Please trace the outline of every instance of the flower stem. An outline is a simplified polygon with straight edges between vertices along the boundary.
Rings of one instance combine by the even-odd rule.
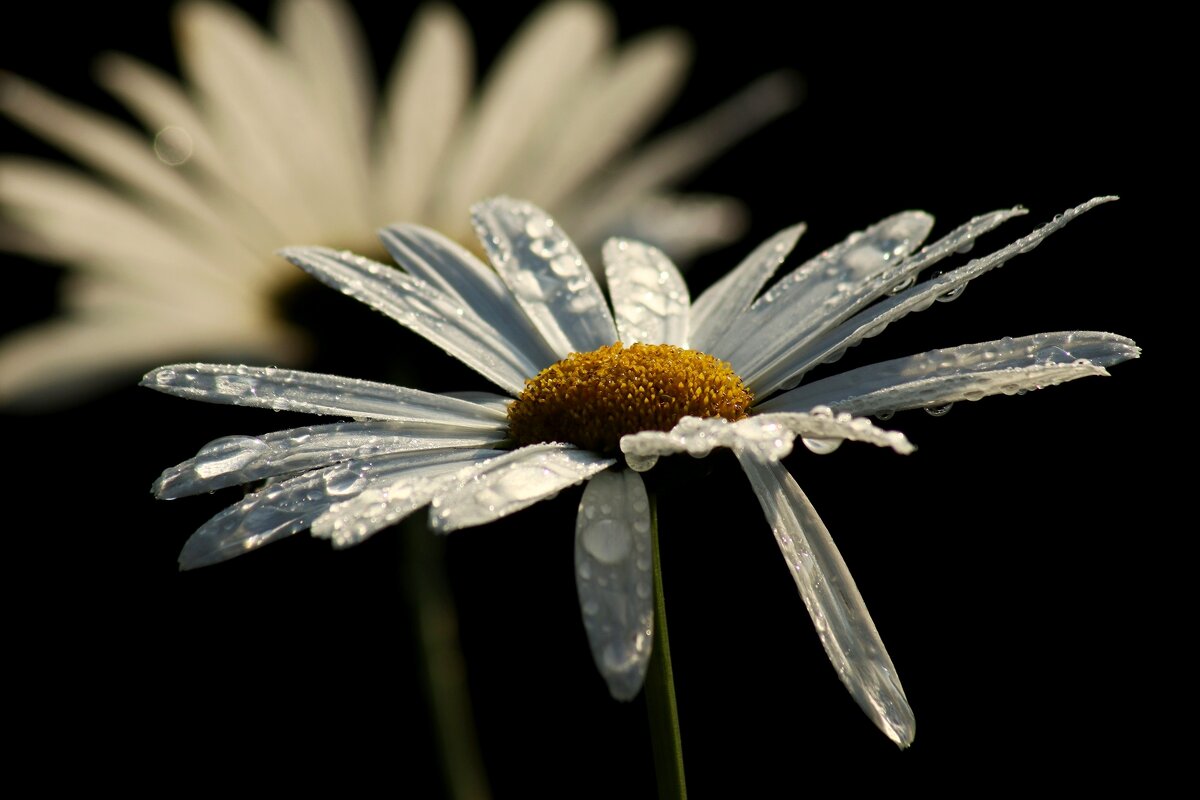
[[[669,644],[662,578],[658,534],[656,501],[652,493],[649,497],[650,505],[655,610],[654,615],[654,642],[645,687],[658,789],[659,800],[684,800],[686,796],[684,766]]]

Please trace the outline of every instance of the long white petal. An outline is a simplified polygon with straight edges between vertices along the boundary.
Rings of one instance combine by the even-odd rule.
[[[573,352],[588,352],[616,342],[617,333],[603,293],[576,247],[550,216],[532,204],[500,196],[472,207],[472,218],[480,240],[501,277],[559,359]]]
[[[695,348],[703,352],[710,352],[713,345],[722,338],[736,319],[747,310],[760,291],[793,249],[807,227],[801,223],[784,229],[759,245],[734,269],[702,293],[692,306],[690,320],[691,340]]]
[[[585,488],[578,512],[575,536],[575,562],[576,582],[583,619],[594,661],[615,700],[633,700],[643,685],[652,649],[654,616],[651,567],[652,563],[649,501],[643,481],[636,472],[607,470],[593,477]]]
[[[196,456],[166,470],[154,484],[153,491],[159,499],[172,499],[286,474],[322,468],[342,461],[399,452],[490,447],[507,437],[504,431],[470,432],[454,426],[372,421],[310,426],[274,432],[258,436],[228,436],[212,441],[200,449]]]
[[[459,464],[490,456],[491,452],[447,450],[433,452],[396,454],[348,461],[271,484],[217,514],[188,539],[180,555],[180,568],[187,569],[210,565],[239,555],[309,527],[334,504],[374,486],[389,483],[398,475],[423,465],[451,462]]]
[[[624,239],[610,239],[604,244],[603,255],[619,339],[627,345],[637,342],[673,345],[688,348],[689,295],[685,281],[671,260],[655,247]]]
[[[490,72],[474,115],[469,120],[443,175],[447,192],[439,200],[437,217],[456,217],[468,204],[507,188],[500,182],[505,171],[536,131],[556,114],[561,103],[577,89],[577,81],[613,38],[609,13],[599,3],[550,3],[534,14],[510,42]]]
[[[318,414],[327,414],[366,419],[377,419],[451,426],[479,431],[505,430],[508,423],[504,414],[493,409],[463,400],[403,387],[336,376],[274,368],[196,363],[161,367],[148,373],[140,385],[177,396],[207,402]]]
[[[426,5],[417,11],[389,80],[377,137],[378,170],[374,184],[375,200],[378,218],[386,221],[430,218],[433,189],[440,169],[444,169],[443,155],[453,140],[453,133],[469,98],[472,83],[473,63],[469,34],[461,17],[451,6]],[[449,220],[461,220],[464,203]]]
[[[871,414],[921,407],[937,407],[964,400],[978,400],[997,393],[1012,394],[1053,385],[1083,377],[1108,374],[1104,367],[1138,356],[1140,351],[1129,338],[1108,333],[1075,331],[1011,338],[927,352],[851,370],[781,394],[757,407],[761,411],[797,411],[821,404],[855,414]]]
[[[555,495],[563,489],[580,483],[613,464],[615,460],[559,444],[541,444],[525,447],[476,467],[466,468],[460,472],[455,486],[433,500],[430,516],[430,525],[434,530],[445,532],[488,523]]]
[[[882,430],[864,418],[853,418],[847,413],[833,414],[829,408],[816,408],[808,413],[778,413],[757,415],[732,423],[720,418],[685,417],[670,431],[646,431],[623,436],[620,443],[629,468],[641,472],[650,470],[661,456],[686,452],[696,458],[707,457],[715,447],[729,448],[739,455],[747,455],[763,462],[777,461],[791,453],[795,437],[800,436],[811,451],[821,454],[832,452],[844,440],[854,440],[891,448],[904,455],[915,450],[902,433]]]
[[[785,468],[779,463],[760,463],[748,455],[739,455],[739,460],[754,489],[826,651],[837,673],[856,701],[881,731],[902,748],[911,744],[915,734],[915,719],[893,665],[852,577],[834,542],[806,496]]]
[[[557,357],[526,316],[496,272],[463,247],[435,231],[416,225],[405,224],[388,227],[380,232],[380,239],[396,263],[412,274],[450,296],[458,298],[503,335],[530,363],[542,368],[556,361]]]
[[[712,354],[727,359],[753,392],[752,383],[763,367],[777,356],[781,342],[784,349],[797,338],[803,338],[809,325],[820,329],[824,324],[827,312],[838,307],[840,297],[850,292],[858,281],[879,273],[891,263],[902,261],[917,249],[933,227],[933,218],[922,212],[904,212],[888,218],[828,249],[782,278],[753,303],[750,309],[737,318],[723,337],[712,345]]]
[[[1101,204],[1118,199],[1109,196],[1095,198],[1055,217],[1052,221],[1005,247],[986,256],[974,259],[964,266],[917,285],[866,309],[816,340],[802,352],[758,376],[756,385],[789,388],[797,383],[806,371],[822,362],[835,360],[850,347],[879,334],[891,323],[910,313],[927,309],[937,300],[956,297],[971,280],[1002,265],[1016,255],[1029,252],[1052,233],[1060,229],[1072,220]],[[761,396],[765,391],[751,387]]]
[[[455,297],[447,296],[426,283],[399,270],[346,251],[333,251],[323,247],[288,248],[280,251],[283,256],[321,281],[383,313],[437,345],[510,393],[517,395],[523,390],[525,380],[538,373],[540,366],[530,361],[517,345],[507,339],[494,327]]]

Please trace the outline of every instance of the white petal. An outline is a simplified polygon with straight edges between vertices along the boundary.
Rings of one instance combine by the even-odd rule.
[[[502,182],[502,176],[541,126],[559,110],[560,104],[576,90],[578,80],[611,40],[611,22],[607,10],[595,3],[553,3],[536,12],[509,43],[490,72],[477,107],[453,153],[443,178],[447,189],[438,206],[437,216],[455,218],[468,204],[507,188]]]
[[[180,555],[180,568],[187,569],[213,564],[236,556],[309,527],[334,504],[382,483],[390,483],[398,475],[425,464],[460,463],[490,457],[491,450],[482,455],[472,451],[449,450],[420,453],[407,453],[348,461],[271,484],[217,514],[188,539]]]
[[[324,248],[286,248],[279,253],[321,281],[383,313],[437,345],[510,393],[517,395],[523,390],[525,380],[538,373],[540,366],[530,361],[519,348],[462,302],[401,271],[346,251],[335,251]]]
[[[974,246],[976,238],[1012,218],[1027,213],[1022,207],[1015,208],[991,212],[974,218],[910,257],[888,265],[885,269],[861,277],[838,293],[837,299],[826,302],[820,314],[805,320],[791,331],[776,331],[783,342],[770,348],[775,353],[770,362],[759,365],[752,389],[758,396],[765,396],[779,388],[794,386],[801,376],[795,373],[795,364],[803,364],[813,340],[888,293],[895,294],[912,284],[921,271],[958,252],[965,252]]]
[[[854,440],[891,448],[902,454],[911,453],[914,448],[901,433],[881,430],[865,418],[853,418],[847,412],[835,415],[827,408],[816,408],[810,413],[781,413],[757,415],[732,423],[720,418],[684,417],[670,432],[646,431],[623,436],[620,443],[630,469],[642,472],[650,470],[661,456],[686,452],[696,458],[707,457],[715,447],[731,448],[737,455],[749,455],[762,462],[776,462],[791,453],[795,436],[802,436],[808,448],[820,454],[831,452],[844,440]]]
[[[380,239],[394,260],[407,271],[450,296],[458,298],[474,310],[479,317],[504,335],[521,354],[540,369],[556,361],[557,357],[531,323],[496,272],[463,247],[435,231],[420,226],[407,224],[391,226],[380,231]]]
[[[531,204],[503,197],[476,204],[472,209],[472,217],[479,237],[498,273],[560,360],[573,352],[589,352],[617,341],[616,330],[603,294],[590,269],[573,243],[549,215]]]
[[[455,486],[433,500],[430,516],[430,525],[434,530],[445,532],[488,523],[555,495],[563,489],[578,484],[613,464],[615,460],[559,444],[543,444],[525,447],[476,467],[467,468],[460,472]]]
[[[375,181],[377,217],[386,220],[428,219],[432,213],[429,207],[444,152],[453,140],[453,134],[470,94],[473,72],[469,34],[461,17],[451,6],[427,5],[417,10],[389,81],[378,136],[379,169]],[[456,212],[454,219],[460,219],[465,203]]]
[[[504,455],[497,451],[474,451],[446,452],[446,459],[440,462],[427,462],[407,470],[391,481],[376,481],[368,488],[354,498],[334,504],[312,524],[312,535],[322,538],[329,538],[335,547],[346,547],[359,543],[374,533],[398,522],[431,502],[433,498],[439,496],[457,484],[459,474],[466,464],[479,465]]]
[[[876,275],[889,265],[903,260],[916,250],[932,228],[933,218],[922,212],[905,212],[888,218],[828,249],[782,278],[753,303],[750,309],[737,318],[723,337],[712,345],[712,354],[728,360],[751,391],[758,391],[751,385],[761,371],[796,340],[803,339],[810,327],[819,331],[826,326],[828,312],[837,310],[841,297],[852,290],[857,281]]]
[[[937,300],[956,297],[969,281],[990,270],[999,267],[1015,255],[1029,252],[1052,233],[1060,229],[1073,219],[1099,205],[1117,199],[1110,196],[1095,198],[1057,216],[1050,222],[1008,246],[983,257],[972,260],[964,266],[922,283],[866,309],[815,341],[805,349],[803,356],[790,361],[786,368],[772,370],[770,379],[764,376],[761,380],[765,383],[773,382],[786,387],[794,385],[805,372],[821,362],[835,360],[850,347],[879,334],[891,323],[910,313],[927,309]],[[775,379],[782,374],[792,375],[789,380],[781,382]]]
[[[678,261],[686,261],[701,253],[733,242],[747,228],[749,214],[744,204],[733,198],[716,195],[691,193],[687,194],[658,194],[642,197],[623,207],[617,216],[604,218],[594,217],[583,210],[585,216],[582,220],[571,217],[566,224],[567,230],[584,232],[585,237],[591,234],[618,235],[657,247]],[[591,252],[591,246],[582,246],[586,252]]]
[[[902,748],[910,745],[915,734],[915,720],[895,670],[854,582],[835,544],[804,493],[783,466],[777,463],[760,464],[748,455],[738,457],[754,489],[826,651],[838,675],[870,719],[893,741]]]
[[[1138,356],[1140,352],[1131,340],[1114,334],[1076,331],[1012,338],[933,351],[858,368],[788,391],[757,407],[761,411],[794,411],[822,404],[854,414],[872,414],[921,407],[938,407],[963,400],[977,400],[996,393],[1013,394],[1093,375],[1108,375],[1104,367]]]
[[[627,345],[637,342],[653,344],[668,344],[688,348],[688,324],[689,296],[685,281],[673,263],[658,249],[638,242],[622,239],[610,239],[604,244],[603,255],[619,338]]]
[[[578,512],[575,537],[575,566],[577,587],[583,619],[594,661],[615,699],[628,701],[635,697],[643,685],[652,649],[654,616],[652,582],[651,522],[648,497],[642,480],[636,472],[607,470],[593,477],[585,488]]]
[[[199,450],[196,456],[166,470],[155,483],[152,491],[161,499],[172,499],[277,476],[325,467],[342,461],[400,452],[490,447],[507,437],[504,431],[469,432],[452,426],[372,421],[312,426],[279,431],[257,436],[229,436],[212,441]]]
[[[598,238],[607,225],[640,199],[658,192],[667,185],[681,180],[714,158],[717,154],[797,105],[801,96],[798,80],[793,73],[777,72],[761,78],[704,116],[684,126],[676,128],[642,148],[629,160],[606,169],[605,177],[561,211],[562,216],[586,223],[571,230],[582,240]]]
[[[695,349],[706,353],[724,336],[736,318],[746,311],[761,289],[784,261],[806,229],[805,224],[801,223],[783,230],[763,242],[734,269],[706,290],[694,303],[690,316],[691,340]]]
[[[466,401],[403,387],[342,377],[275,368],[206,364],[181,364],[157,368],[146,375],[141,385],[176,396],[208,402],[319,414],[451,426],[479,431],[507,430],[506,416],[492,409]]]
[[[663,113],[678,90],[690,58],[688,41],[679,31],[661,30],[649,32],[624,45],[613,58],[604,60],[579,79],[573,91],[564,98],[556,125],[544,125],[524,151],[523,158],[514,163],[502,185],[509,192],[552,208],[570,196],[581,184],[639,137]]]

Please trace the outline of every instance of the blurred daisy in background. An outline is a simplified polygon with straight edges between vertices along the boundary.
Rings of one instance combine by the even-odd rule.
[[[631,154],[627,148],[657,120],[678,90],[689,60],[689,43],[678,30],[655,30],[617,47],[611,14],[599,4],[574,0],[544,6],[522,26],[475,93],[471,38],[463,18],[447,5],[428,5],[417,12],[381,97],[377,99],[365,44],[350,11],[336,0],[287,0],[279,4],[275,39],[231,6],[205,2],[185,3],[176,14],[183,83],[131,57],[110,54],[99,63],[99,80],[145,127],[146,133],[66,101],[17,76],[0,73],[0,110],[93,170],[91,174],[47,162],[11,156],[0,162],[0,209],[5,223],[0,247],[69,267],[62,289],[64,316],[17,333],[0,345],[0,402],[34,407],[71,402],[132,370],[178,358],[235,355],[292,364],[304,358],[304,337],[280,318],[277,301],[299,275],[273,252],[281,246],[309,240],[377,255],[375,230],[394,221],[420,221],[470,243],[461,212],[473,199],[500,191],[520,194],[554,210],[588,252],[612,232],[649,239],[679,259],[730,240],[741,230],[742,210],[731,198],[672,194],[669,187],[729,145],[796,104],[797,87],[790,76],[768,75],[710,113]]]

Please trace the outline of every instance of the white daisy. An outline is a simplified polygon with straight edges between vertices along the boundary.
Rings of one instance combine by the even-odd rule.
[[[180,558],[184,568],[214,564],[306,528],[340,546],[352,545],[427,505],[432,528],[445,531],[486,524],[587,480],[577,518],[575,571],[583,617],[597,666],[615,698],[631,699],[642,685],[652,644],[650,502],[640,475],[664,455],[685,452],[700,458],[719,446],[733,450],[754,489],[837,673],[873,722],[901,747],[912,742],[915,722],[896,673],[838,550],[803,492],[780,462],[799,435],[811,451],[826,453],[848,438],[910,453],[909,441],[848,413],[881,414],[1019,392],[1092,375],[1139,352],[1129,339],[1105,332],[1050,333],[938,350],[858,369],[793,389],[806,372],[903,316],[961,291],[968,281],[1031,248],[1075,217],[1112,198],[1096,198],[1011,244],[919,284],[917,273],[973,245],[976,237],[1025,212],[1019,208],[981,215],[921,249],[934,220],[922,212],[898,213],[828,249],[762,291],[804,229],[798,224],[770,238],[693,303],[678,271],[658,248],[617,238],[602,248],[612,307],[574,244],[548,215],[529,203],[500,197],[474,207],[473,222],[496,271],[446,237],[416,225],[398,225],[381,232],[384,245],[403,271],[340,250],[290,247],[283,255],[322,281],[368,304],[440,346],[504,390],[440,395],[380,383],[273,368],[195,364],[162,367],[147,375],[142,384],[171,394],[213,402],[351,417],[345,422],[216,440],[160,477],[153,491],[166,499],[262,480],[267,484],[213,518],[189,539]]]
[[[687,42],[677,30],[653,31],[617,48],[611,14],[594,2],[564,2],[545,6],[522,27],[474,97],[472,51],[467,25],[449,5],[430,5],[417,13],[377,109],[362,35],[350,12],[337,0],[286,0],[278,5],[278,38],[269,37],[241,12],[219,3],[187,2],[177,13],[183,83],[127,56],[110,55],[99,64],[100,81],[142,122],[151,136],[61,99],[25,80],[0,72],[0,110],[92,169],[96,175],[15,156],[0,161],[0,212],[10,227],[0,246],[70,267],[64,287],[64,316],[22,332],[0,345],[0,401],[68,401],[87,384],[169,359],[238,354],[292,363],[302,357],[304,338],[278,318],[274,300],[299,275],[273,252],[295,241],[319,241],[371,252],[377,227],[398,219],[420,221],[468,241],[460,210],[479,197],[505,190],[533,198],[570,221],[585,247],[640,220],[655,223],[669,252],[683,255],[732,239],[740,224],[740,208],[728,198],[670,195],[666,189],[722,149],[794,104],[794,87],[786,76],[768,76],[701,120],[628,157],[618,158],[652,124],[677,91],[690,56]]]

